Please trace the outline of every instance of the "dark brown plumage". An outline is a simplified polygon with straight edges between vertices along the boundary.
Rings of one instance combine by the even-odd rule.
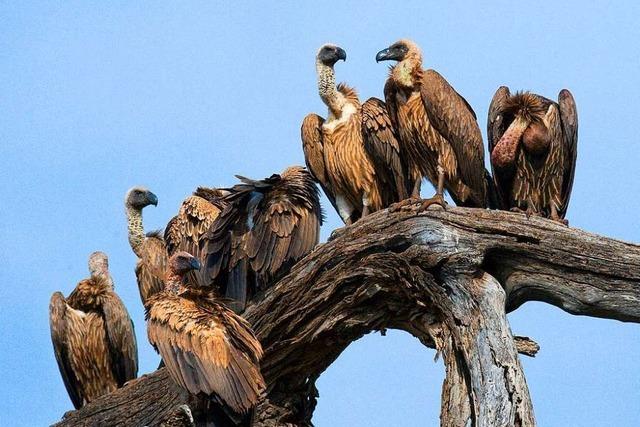
[[[376,61],[394,60],[399,62],[391,70],[384,89],[386,105],[401,142],[400,152],[409,169],[413,185],[412,198],[419,198],[421,178],[426,177],[436,186],[436,197],[425,202],[425,206],[432,203],[444,205],[443,192],[445,187],[457,205],[476,207],[486,207],[488,203],[487,192],[487,174],[484,167],[484,156],[482,139],[474,111],[463,97],[435,70],[422,70],[422,55],[417,45],[410,40],[402,40],[377,53]]]
[[[316,114],[309,114],[303,121],[301,134],[307,167],[317,180],[345,223],[349,224],[367,214],[384,208],[407,197],[405,170],[400,158],[398,141],[384,104],[380,99],[371,98],[361,105],[355,90],[343,84],[335,86],[334,64],[340,59],[346,59],[345,51],[334,45],[323,45],[316,56],[316,64],[320,97],[330,110],[326,121]]]
[[[508,88],[503,86],[496,91],[489,109],[488,128],[489,149],[496,187],[500,196],[501,208],[527,211],[530,214],[538,214],[562,222],[566,214],[572,187],[576,161],[578,120],[575,102],[570,92],[564,88],[559,94],[557,103],[538,95],[527,92],[511,95]]]
[[[50,321],[51,337],[58,366],[68,393],[76,409],[102,395],[115,390],[137,376],[137,348],[133,325],[124,305],[113,289],[112,280],[109,274],[107,256],[101,252],[95,252],[90,257],[90,278],[80,281],[74,290],[66,300],[60,291],[53,294],[50,303]]]
[[[292,265],[311,251],[318,242],[322,215],[317,189],[309,172],[300,166],[288,167],[281,175],[275,175],[259,181],[237,176],[243,182],[233,187],[225,200],[228,204],[216,220],[203,242],[208,280],[217,284],[221,294],[234,301],[233,306],[235,310],[242,311],[248,298],[259,289],[263,289],[288,272]]]
[[[259,369],[259,361],[262,356],[262,349],[247,322],[218,301],[208,289],[200,288],[186,279],[187,272],[201,268],[198,259],[185,252],[179,250],[170,259],[164,290],[151,296],[145,306],[149,341],[160,354],[173,380],[194,395],[206,396],[229,408],[237,414],[245,414],[257,403],[265,388],[265,384]]]
[[[143,304],[151,295],[162,290],[164,286],[164,278],[166,273],[167,251],[163,237],[159,231],[155,231],[145,234],[142,219],[142,209],[150,204],[157,205],[158,200],[155,194],[143,187],[134,187],[128,191],[125,197],[125,207],[128,224],[128,237],[131,248],[138,258],[135,271],[140,294]]]
[[[226,204],[223,197],[229,193],[225,190],[199,187],[193,195],[184,200],[177,215],[170,220],[165,230],[164,239],[169,257],[177,251],[186,251],[199,259],[203,258],[200,242],[222,210]],[[189,273],[195,276],[192,280],[204,285],[209,285],[203,269]]]

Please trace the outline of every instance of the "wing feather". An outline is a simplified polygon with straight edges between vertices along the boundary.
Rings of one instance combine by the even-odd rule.
[[[150,233],[144,241],[142,251],[143,257],[138,260],[135,271],[140,294],[143,304],[154,294],[163,290],[164,286],[164,279],[168,262],[166,246],[162,237],[157,233]]]
[[[385,206],[406,199],[408,195],[406,173],[406,169],[401,160],[399,143],[393,126],[384,102],[376,98],[370,98],[361,106],[362,116],[362,129],[365,148],[374,165],[376,177],[381,186]]]
[[[136,338],[133,323],[123,303],[117,294],[110,292],[101,299],[101,306],[104,317],[108,345],[111,356],[112,368],[119,387],[129,380],[136,378],[138,367],[138,359]]]
[[[67,323],[66,319],[67,315],[75,315],[72,310],[67,310],[67,305],[64,296],[59,292],[55,292],[51,297],[49,310],[51,337],[54,349],[56,360],[66,389],[73,404],[76,409],[82,407],[84,398],[82,392],[78,379],[74,371],[70,353],[73,349],[69,348],[67,334],[70,333],[67,329]]]
[[[474,192],[474,201],[478,206],[486,207],[486,187],[483,144],[481,133],[473,110],[465,99],[435,70],[425,70],[422,77],[421,92],[423,103],[429,119],[435,128],[450,144],[456,156],[459,172],[463,182]]]
[[[578,127],[578,117],[576,103],[570,91],[564,88],[559,94],[558,99],[561,120],[562,124],[564,149],[565,155],[563,172],[562,195],[563,205],[560,210],[560,215],[564,217],[567,210],[573,185],[577,155]]]
[[[307,115],[303,121],[301,128],[301,137],[303,144],[303,151],[307,168],[311,174],[318,183],[336,211],[338,211],[335,199],[335,191],[331,185],[325,163],[324,155],[322,126],[326,122],[323,118],[316,114],[311,113]]]
[[[259,369],[258,362],[262,353],[260,345],[245,321],[239,320],[237,315],[223,305],[210,300],[193,300],[188,294],[186,298],[162,292],[151,300],[147,313],[149,339],[160,353],[172,377],[192,394],[202,393],[216,396],[238,413],[245,413],[257,403],[265,388],[265,384]],[[238,346],[237,342],[243,342],[243,346]],[[255,350],[247,353],[247,349]]]

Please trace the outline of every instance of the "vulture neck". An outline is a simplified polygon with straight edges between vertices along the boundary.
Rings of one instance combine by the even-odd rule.
[[[405,88],[414,88],[420,80],[422,73],[422,62],[421,58],[412,56],[403,60],[393,67],[391,72],[392,76],[396,83]]]
[[[181,275],[170,271],[167,273],[165,289],[169,292],[175,295],[179,295],[186,290],[186,286],[184,284],[184,277]]]
[[[346,102],[345,97],[337,90],[335,80],[335,73],[333,67],[324,64],[320,61],[316,61],[316,66],[318,78],[318,86],[319,94],[322,100],[329,109],[332,116],[339,117]]]
[[[529,124],[527,120],[519,116],[514,120],[510,125],[493,149],[491,155],[492,164],[499,169],[504,169],[513,166],[515,162],[518,148],[522,137]]]
[[[128,239],[131,247],[135,254],[140,258],[142,258],[142,247],[145,237],[142,219],[142,210],[127,206],[126,210],[128,223]]]

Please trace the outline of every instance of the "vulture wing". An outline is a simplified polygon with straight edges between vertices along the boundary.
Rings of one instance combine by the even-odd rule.
[[[138,362],[137,345],[135,335],[134,326],[124,305],[118,295],[113,292],[108,292],[101,300],[101,307],[103,314],[108,348],[111,356],[112,368],[114,375],[119,387],[129,380],[136,378],[138,367]]]
[[[166,246],[160,233],[156,231],[148,233],[142,250],[143,256],[137,263],[135,272],[138,284],[140,294],[143,304],[152,295],[164,289],[164,279],[168,262]]]
[[[566,88],[559,93],[558,100],[562,125],[565,160],[563,171],[562,197],[563,205],[560,210],[560,216],[564,218],[568,207],[573,184],[577,155],[578,125],[578,121],[577,108],[573,96]]]
[[[223,295],[233,301],[230,305],[240,313],[244,308],[248,293],[247,277],[248,273],[248,265],[246,257],[245,246],[246,235],[249,230],[246,210],[246,206],[252,198],[251,192],[234,190],[224,198],[225,207],[214,221],[210,229],[203,237],[200,244],[202,257],[205,265],[204,272],[206,279],[205,283],[214,283],[218,294]],[[253,196],[262,197],[259,193]]]
[[[221,209],[209,201],[201,197],[193,195],[183,201],[179,213],[170,220],[165,230],[165,240],[169,257],[177,250],[183,250],[195,256],[199,259],[203,259],[203,254],[201,250],[200,242],[211,227],[213,223],[220,213]],[[206,275],[204,270],[193,272],[195,283],[207,284]]]
[[[490,104],[489,108],[487,124],[487,132],[489,153],[491,154],[493,150],[506,130],[509,125],[505,122],[504,113],[506,104],[511,95],[508,87],[502,85],[495,93]],[[493,184],[490,188],[495,194],[497,200],[494,202],[496,208],[505,209],[509,208],[505,202],[511,183],[506,181],[497,175],[492,162]]]
[[[384,102],[376,98],[369,98],[362,106],[362,131],[365,148],[373,162],[377,179],[380,184],[385,206],[406,199],[408,195],[406,172],[401,160],[399,143]]]
[[[384,88],[384,92],[386,107],[389,117],[394,129],[399,129],[397,113],[398,115],[398,108],[396,103],[396,99],[397,87],[393,79],[389,78],[386,82]]]
[[[303,121],[301,129],[301,136],[306,165],[311,174],[319,184],[336,211],[338,211],[335,199],[335,192],[330,183],[324,160],[322,125],[325,123],[324,119],[318,115],[313,113],[307,115]]]
[[[75,373],[71,355],[71,350],[70,343],[78,341],[81,342],[81,338],[67,336],[70,334],[78,335],[77,331],[69,331],[67,327],[67,316],[78,317],[74,310],[67,306],[64,296],[59,292],[55,292],[51,297],[49,310],[51,338],[53,343],[54,351],[59,370],[68,393],[76,410],[82,407],[84,401],[79,381]]]
[[[263,280],[271,280],[277,277],[280,269],[288,263],[296,261],[311,251],[318,242],[319,230],[322,219],[321,211],[315,186],[312,187],[315,194],[306,194],[298,193],[294,198],[293,193],[296,189],[288,188],[285,181],[277,182],[277,187],[265,193],[263,199],[257,204],[248,210],[248,215],[251,220],[251,230],[246,241],[246,251],[253,270]]]
[[[450,144],[456,156],[461,179],[474,193],[472,197],[476,206],[486,207],[486,181],[484,165],[484,157],[482,137],[474,111],[465,99],[455,91],[453,87],[435,70],[425,70],[423,74],[421,89],[422,100],[429,119],[435,128]]]
[[[220,399],[237,413],[245,413],[256,404],[266,386],[257,364],[262,355],[261,346],[244,320],[222,305],[212,302],[197,302],[189,297],[188,293],[180,297],[162,292],[151,299],[147,313],[149,340],[160,354],[173,379],[192,394],[202,393],[215,396]]]

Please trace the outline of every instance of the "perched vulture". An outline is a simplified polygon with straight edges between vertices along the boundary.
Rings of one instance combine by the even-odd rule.
[[[408,194],[405,177],[406,172],[400,158],[399,145],[384,103],[379,99],[371,98],[362,105],[355,90],[343,84],[335,85],[334,65],[339,59],[346,60],[345,50],[333,45],[328,44],[321,47],[316,56],[319,95],[328,108],[327,121],[313,113],[306,116],[301,127],[301,134],[307,167],[317,180],[345,223],[349,224],[370,213],[387,207],[406,198]]]
[[[302,167],[296,166],[285,169],[281,175],[275,174],[268,178],[258,181],[238,176],[242,183],[234,186],[225,200],[227,204],[203,240],[203,250],[205,254],[208,283],[215,282],[221,295],[231,300],[232,305],[237,312],[243,311],[248,299],[259,289],[263,289],[288,272],[292,265],[311,251],[318,242],[322,215],[317,188],[310,173]]]
[[[199,187],[193,195],[184,200],[177,215],[170,220],[165,230],[164,239],[169,257],[177,251],[185,251],[202,260],[202,254],[200,248],[200,242],[226,204],[223,197],[229,193],[225,190]],[[198,284],[208,285],[203,269],[189,273]]]
[[[220,404],[228,407],[238,414],[245,414],[256,404],[265,388],[265,384],[259,368],[259,361],[262,356],[262,348],[247,322],[215,299],[214,294],[187,280],[187,272],[201,268],[198,259],[183,251],[177,251],[169,260],[164,290],[151,296],[145,303],[148,337],[150,342],[160,354],[173,380],[194,395],[203,395]]]
[[[435,70],[423,70],[421,50],[413,41],[401,40],[376,54],[376,61],[396,60],[397,64],[391,68],[384,90],[387,109],[400,140],[400,152],[409,169],[412,186],[412,198],[419,198],[422,178],[427,177],[436,188],[436,196],[423,202],[423,207],[436,203],[444,206],[443,189],[447,190],[457,205],[475,207],[486,207],[488,203],[487,192],[488,174],[485,169],[482,136],[473,110],[466,100]]]
[[[136,341],[132,322],[124,305],[113,289],[113,283],[108,270],[108,258],[103,252],[94,252],[89,259],[90,278],[80,281],[67,299],[59,292],[53,293],[50,303],[50,322],[51,336],[58,366],[68,393],[76,409],[104,394],[111,392],[124,385],[127,381],[136,378],[138,366]]]
[[[503,86],[496,91],[490,106],[488,120],[488,136],[492,167],[496,186],[503,209],[523,210],[530,214],[541,215],[564,223],[573,183],[577,152],[578,119],[576,105],[572,95],[566,88],[559,92],[557,103],[541,96],[527,92],[511,95],[508,88]]]
[[[149,205],[157,206],[158,200],[155,194],[142,187],[134,187],[127,192],[125,199],[125,207],[128,224],[128,238],[131,248],[138,258],[135,271],[140,294],[143,304],[151,295],[162,290],[164,286],[164,279],[166,272],[167,252],[163,238],[159,231],[149,232],[145,236],[142,218],[142,209]]]

